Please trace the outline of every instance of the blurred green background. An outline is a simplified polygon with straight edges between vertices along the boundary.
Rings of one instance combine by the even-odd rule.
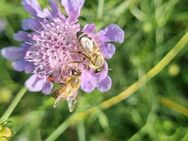
[[[111,69],[109,73],[113,81],[113,87],[108,93],[101,93],[96,90],[91,94],[87,94],[80,90],[79,95],[79,101],[75,112],[85,111],[91,107],[96,105],[107,99],[119,94],[147,72],[151,68],[161,60],[164,56],[178,41],[188,29],[188,0],[92,0],[86,0],[86,1],[81,13],[80,22],[83,25],[94,22],[99,30],[111,23],[117,24],[124,29],[126,36],[125,42],[122,45],[116,44],[116,53],[112,59],[108,61],[109,65]],[[165,101],[161,102],[161,99],[171,100],[177,103],[176,107],[180,106],[188,107],[188,45],[160,74],[140,89],[140,90],[130,97],[112,107],[105,110],[100,110],[95,114],[78,123],[70,126],[56,141],[147,141],[188,141],[188,113],[185,109],[184,115],[174,111],[172,105],[166,106]],[[68,108],[66,103],[62,103],[59,107],[53,109],[53,99],[49,96],[45,96],[39,93],[33,93],[27,92],[12,114],[7,125],[13,132],[13,137],[9,140],[18,141],[43,141],[64,121],[73,113],[69,113]],[[24,10],[20,3],[20,0],[0,0],[0,48],[8,46],[19,46],[19,43],[13,40],[13,34],[21,29],[21,21],[30,16]],[[11,63],[0,56],[0,115],[2,115],[17,93],[23,86],[25,81],[28,77],[28,75],[14,71],[11,66]],[[47,3],[47,0],[39,0],[44,7]]]

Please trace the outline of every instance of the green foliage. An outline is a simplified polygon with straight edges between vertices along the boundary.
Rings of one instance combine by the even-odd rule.
[[[94,22],[99,30],[111,23],[119,24],[126,33],[126,37],[125,41],[122,45],[117,44],[116,53],[113,58],[108,62],[111,69],[110,74],[113,81],[113,86],[111,90],[105,94],[95,91],[91,94],[87,94],[81,91],[79,93],[79,101],[75,112],[85,111],[91,107],[99,104],[103,101],[116,95],[126,88],[142,76],[151,68],[161,60],[164,56],[177,42],[180,38],[188,29],[188,0],[92,0],[87,0],[81,13],[81,25]],[[186,107],[188,106],[188,64],[188,53],[186,47],[183,52],[166,68],[153,80],[140,89],[138,92],[120,103],[104,111],[100,109],[93,115],[77,124],[73,125],[58,138],[57,141],[70,141],[74,140],[85,141],[145,141],[188,141],[188,118],[170,109],[161,104],[159,96],[164,96]],[[43,141],[64,121],[72,114],[68,110],[66,103],[64,103],[55,109],[53,107],[53,101],[51,97],[36,93],[31,93],[27,93],[13,112],[9,120],[13,134],[12,141],[25,140]],[[0,19],[5,20],[7,24],[5,29],[0,34],[0,48],[7,46],[16,46],[20,44],[13,40],[13,34],[20,29],[21,20],[29,16],[23,9],[19,0],[1,0],[0,5]],[[28,76],[24,74],[12,70],[11,63],[4,59],[0,55],[0,114],[2,115],[15,95],[24,83]],[[42,5],[46,5],[48,0],[41,1]]]

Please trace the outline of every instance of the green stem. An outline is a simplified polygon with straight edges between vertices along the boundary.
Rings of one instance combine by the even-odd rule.
[[[181,114],[188,117],[188,108],[185,107],[167,98],[160,96],[162,97],[158,97],[160,98],[160,103],[165,106],[174,111],[178,113],[182,113]]]
[[[97,16],[99,19],[102,18],[103,14],[104,4],[104,0],[98,0],[98,7]]]
[[[59,137],[70,125],[80,121],[86,118],[89,114],[93,114],[97,112],[96,108],[99,107],[103,109],[105,109],[109,108],[114,105],[124,100],[133,94],[143,86],[149,81],[157,75],[174,59],[178,54],[188,43],[188,32],[185,33],[185,34],[180,40],[164,57],[159,63],[152,68],[143,76],[129,87],[118,95],[111,98],[101,103],[101,104],[91,108],[84,112],[78,113],[76,113],[70,117],[64,122],[48,137],[46,141],[53,141]]]
[[[77,140],[82,141],[86,141],[85,129],[84,122],[85,121],[81,121],[79,122],[77,127],[78,127],[77,131],[78,133],[78,137],[79,139]]]
[[[19,102],[27,91],[27,90],[24,86],[17,94],[16,96],[12,102],[2,116],[0,120],[2,122],[6,121],[9,117]]]
[[[63,132],[70,126],[72,118],[70,117],[69,119],[64,122],[62,122],[64,123],[60,125],[55,131],[56,132],[54,132],[44,141],[53,141],[60,136],[62,132]]]

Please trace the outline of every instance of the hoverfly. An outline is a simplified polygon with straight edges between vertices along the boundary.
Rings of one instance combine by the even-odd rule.
[[[57,107],[58,104],[62,101],[66,100],[68,104],[69,109],[70,113],[71,111],[72,113],[75,108],[77,101],[77,96],[78,90],[80,87],[80,72],[75,70],[71,70],[71,72],[70,76],[67,77],[64,81],[64,82],[61,87],[54,92],[53,95],[55,99],[54,106],[54,108]]]
[[[88,58],[90,65],[89,63],[89,67],[95,71],[96,73],[101,71],[104,66],[105,60],[103,56],[100,51],[100,48],[99,47],[93,39],[92,39],[86,34],[82,32],[78,32],[77,37],[79,42],[80,42],[83,52],[80,53],[83,54],[86,58],[87,60]]]

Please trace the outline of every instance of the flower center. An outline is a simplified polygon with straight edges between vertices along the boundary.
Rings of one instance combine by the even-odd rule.
[[[33,32],[28,36],[31,38],[30,44],[31,42],[31,46],[26,53],[25,59],[30,62],[32,62],[35,66],[34,74],[35,73],[47,76],[54,72],[70,66],[71,65],[73,65],[74,60],[80,57],[79,54],[71,53],[79,50],[79,44],[77,40],[76,34],[80,29],[79,24],[73,24],[71,25],[65,21],[58,19],[53,20],[45,19],[41,24],[41,30]]]

